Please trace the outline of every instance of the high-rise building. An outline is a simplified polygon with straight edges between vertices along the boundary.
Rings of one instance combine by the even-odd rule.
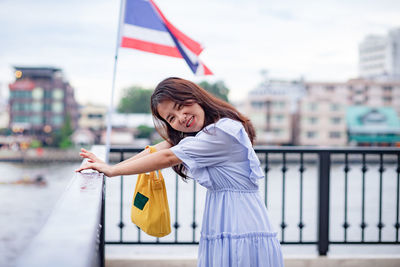
[[[73,128],[76,127],[79,114],[77,104],[74,97],[74,90],[71,86],[64,78],[61,69],[50,67],[21,67],[15,66],[15,81],[8,86],[10,91],[9,98],[10,115],[9,126],[16,132],[22,132],[36,136],[41,139],[50,134],[55,130],[60,129],[69,116]]]
[[[389,31],[387,35],[367,35],[359,45],[359,75],[361,78],[376,79],[400,80],[400,27]]]

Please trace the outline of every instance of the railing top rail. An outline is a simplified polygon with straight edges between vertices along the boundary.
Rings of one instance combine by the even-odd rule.
[[[96,248],[98,240],[98,233],[101,211],[103,184],[103,174],[96,172],[89,173],[75,173],[64,192],[58,201],[44,226],[16,262],[18,267],[32,266],[30,267],[55,266],[61,267],[65,266],[88,267],[93,265],[93,261],[96,256]]]
[[[325,152],[334,153],[338,153],[367,154],[400,154],[400,147],[317,147],[295,146],[255,146],[254,148],[257,153],[312,153],[320,153]],[[143,150],[143,148],[133,147],[111,147],[110,152],[117,152],[132,153],[139,152]]]

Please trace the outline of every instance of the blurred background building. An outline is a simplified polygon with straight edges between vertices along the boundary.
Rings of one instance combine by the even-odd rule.
[[[364,78],[400,80],[400,28],[396,28],[389,31],[387,35],[367,35],[359,45],[359,76]]]
[[[298,101],[305,95],[305,88],[303,80],[294,80],[290,81],[284,80],[269,80],[267,77],[257,88],[249,92],[247,99],[241,109],[251,120],[256,130],[257,138],[257,144],[262,145],[268,144],[271,145],[292,145],[296,142],[294,134],[297,130],[296,117],[298,113]]]
[[[15,81],[9,85],[9,126],[13,132],[34,136],[42,142],[49,143],[49,134],[56,130],[59,130],[67,120],[70,120],[73,128],[77,125],[79,113],[77,103],[74,97],[74,90],[70,84],[64,78],[61,69],[52,67],[21,67],[15,66]]]
[[[297,145],[311,145],[315,146],[319,145],[330,146],[344,146],[347,144],[346,121],[345,123],[346,110],[348,103],[348,91],[346,85],[339,83],[317,82],[308,82],[306,85],[306,96],[300,100],[300,107],[298,117],[298,123],[299,125],[297,134],[298,138]]]

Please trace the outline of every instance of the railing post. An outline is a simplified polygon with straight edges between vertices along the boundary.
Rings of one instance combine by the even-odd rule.
[[[327,151],[320,151],[319,154],[319,194],[318,221],[318,249],[319,255],[327,255],[329,247],[329,216],[330,198],[329,194],[330,188],[330,153]]]
[[[101,216],[100,223],[101,221],[100,230],[100,251],[99,255],[100,267],[104,267],[105,265],[105,207],[106,181],[106,177],[107,176],[103,175],[103,182],[102,195],[101,212]]]

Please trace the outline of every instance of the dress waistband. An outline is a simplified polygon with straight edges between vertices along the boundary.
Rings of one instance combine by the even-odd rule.
[[[201,239],[206,240],[210,240],[223,239],[227,238],[232,239],[253,238],[266,237],[276,237],[278,233],[274,232],[250,232],[248,233],[239,234],[229,233],[222,233],[213,235],[209,235],[201,233]]]
[[[211,193],[220,192],[230,192],[247,193],[258,193],[259,191],[259,189],[242,189],[226,188],[223,188],[219,189],[209,189],[207,190]]]

